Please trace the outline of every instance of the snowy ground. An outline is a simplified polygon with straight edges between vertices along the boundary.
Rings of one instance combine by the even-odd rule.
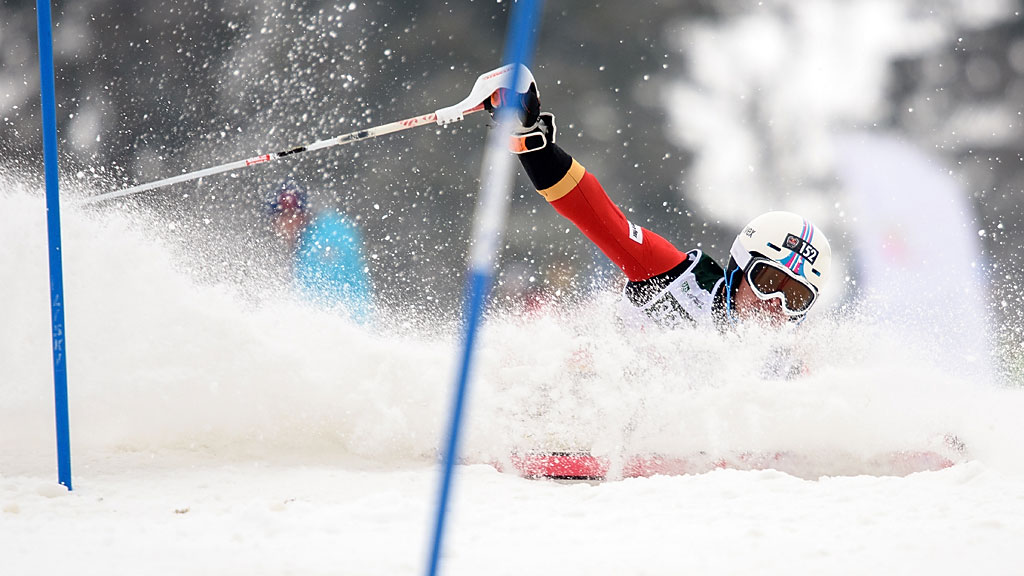
[[[750,472],[720,471],[700,476],[643,478],[596,485],[523,480],[481,465],[461,468],[443,563],[446,574],[521,574],[537,572],[579,574],[1013,574],[1019,571],[1024,530],[1024,484],[975,461],[943,471],[901,478],[839,477],[810,482],[773,471]],[[153,454],[97,460],[79,468],[76,490],[68,495],[44,472],[0,478],[5,574],[53,574],[70,570],[82,574],[423,574],[437,473],[432,467],[364,467],[329,461],[283,464]]]
[[[68,342],[75,491],[68,493],[56,484],[50,364],[44,212],[41,199],[6,181],[0,187],[0,299],[4,321],[0,341],[0,574],[30,575],[72,570],[80,574],[420,574],[425,567],[439,474],[434,461],[448,407],[456,340],[448,331],[390,324],[366,328],[336,316],[281,299],[247,302],[230,287],[201,285],[183,270],[171,244],[154,238],[155,223],[116,212],[64,211]],[[481,463],[459,467],[442,569],[446,573],[712,574],[1019,573],[1024,557],[1024,464],[1019,456],[1024,398],[1016,388],[1002,388],[982,363],[854,312],[822,314],[790,335],[639,334],[614,326],[612,294],[564,315],[493,319],[485,327],[465,437],[465,454],[473,463],[501,460],[513,449],[587,447],[600,454],[785,449],[811,455],[824,477],[801,478],[775,471],[718,471],[704,475],[635,479],[595,484],[526,480]],[[857,475],[856,458],[889,450],[931,448],[952,432],[968,445],[966,461],[946,470],[902,477]],[[764,378],[764,365],[781,345],[799,349],[812,369],[807,377],[789,382]]]

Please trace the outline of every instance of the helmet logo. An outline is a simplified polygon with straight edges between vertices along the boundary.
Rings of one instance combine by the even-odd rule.
[[[809,263],[814,264],[819,252],[809,243],[803,239],[793,234],[788,234],[784,242],[784,247],[794,252],[805,259]]]

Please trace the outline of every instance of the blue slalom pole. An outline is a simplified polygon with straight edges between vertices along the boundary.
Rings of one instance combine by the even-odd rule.
[[[451,492],[454,466],[458,459],[459,437],[477,331],[483,314],[493,276],[493,271],[506,221],[512,180],[514,159],[507,148],[512,132],[512,122],[517,111],[510,107],[499,110],[498,127],[489,134],[485,150],[480,194],[474,225],[466,292],[463,333],[463,346],[443,460],[443,475],[439,497],[428,574],[437,576],[448,503]],[[520,0],[512,5],[509,25],[504,50],[504,64],[520,64],[529,67],[541,14],[541,0]],[[516,66],[511,86],[517,86],[520,67]]]
[[[64,299],[62,267],[58,175],[58,152],[56,118],[51,8],[49,0],[37,0],[37,25],[38,31],[42,121],[49,257],[53,360],[59,484],[72,491],[69,420],[64,313]]]

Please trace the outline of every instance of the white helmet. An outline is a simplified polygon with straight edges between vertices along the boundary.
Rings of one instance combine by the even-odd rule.
[[[752,220],[735,239],[730,251],[731,258],[727,277],[729,296],[733,297],[740,283],[733,281],[736,272],[744,273],[755,294],[762,299],[778,298],[782,300],[784,312],[791,317],[802,317],[817,298],[818,292],[827,279],[831,263],[831,248],[826,236],[801,216],[789,212],[775,211],[763,214]],[[809,291],[800,289],[797,285],[808,287]],[[765,265],[755,268],[759,262]],[[786,282],[787,277],[795,282]]]

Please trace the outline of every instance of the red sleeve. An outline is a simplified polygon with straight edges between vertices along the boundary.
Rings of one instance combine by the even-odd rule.
[[[687,256],[662,237],[648,230],[629,222],[619,207],[612,202],[596,178],[573,159],[571,168],[555,185],[538,192],[548,200],[557,212],[571,221],[614,263],[622,270],[630,281],[641,281],[666,272],[686,260]]]

